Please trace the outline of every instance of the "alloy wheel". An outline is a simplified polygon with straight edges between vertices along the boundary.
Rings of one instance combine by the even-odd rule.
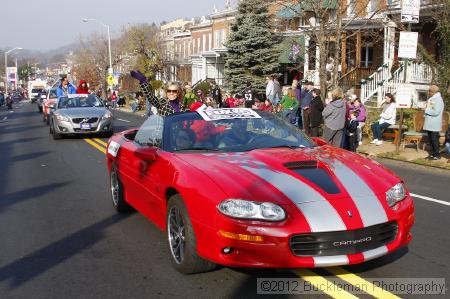
[[[183,219],[180,211],[178,207],[174,206],[170,208],[168,220],[168,235],[171,252],[174,259],[177,264],[181,264],[184,260],[185,242],[185,227]]]

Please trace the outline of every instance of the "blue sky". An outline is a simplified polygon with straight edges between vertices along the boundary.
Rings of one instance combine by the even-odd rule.
[[[74,42],[80,34],[87,35],[92,32],[104,30],[101,25],[94,23],[82,23],[81,18],[93,18],[98,19],[107,24],[111,25],[112,35],[119,35],[124,25],[146,22],[154,22],[158,24],[164,20],[169,21],[181,17],[190,18],[197,16],[207,15],[212,12],[214,3],[220,10],[224,7],[225,0],[110,0],[79,0],[75,1],[49,0],[1,0],[1,11],[0,48],[13,47],[18,46],[32,50],[45,50],[54,49]]]

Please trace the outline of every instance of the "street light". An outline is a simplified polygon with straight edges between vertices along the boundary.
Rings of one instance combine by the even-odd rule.
[[[16,47],[14,48],[9,50],[5,52],[5,84],[5,94],[7,94],[8,90],[8,81],[7,66],[8,68],[7,59],[7,55],[11,52],[15,51],[16,50],[20,50],[24,49],[20,47]]]
[[[111,41],[110,30],[110,26],[96,19],[88,18],[83,18],[82,21],[86,23],[90,21],[93,21],[98,23],[102,25],[107,28],[108,42],[108,46],[109,64],[109,70],[108,72],[111,76],[112,74],[112,65],[111,46]]]

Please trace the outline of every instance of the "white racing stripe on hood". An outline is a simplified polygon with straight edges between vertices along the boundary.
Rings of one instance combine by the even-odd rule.
[[[347,255],[337,255],[335,256],[327,256],[313,257],[315,267],[326,267],[343,265],[347,265],[349,262]]]
[[[355,172],[338,160],[320,159],[334,167],[333,171],[339,180],[350,195],[358,210],[365,228],[366,227],[382,223],[387,222],[388,218],[386,212],[378,198],[368,185]]]
[[[311,232],[323,232],[345,230],[347,229],[343,221],[340,216],[334,208],[322,195],[306,184],[290,175],[265,168],[257,168],[241,165],[240,167],[263,179],[280,191],[294,203],[300,210],[305,217],[311,229]]]

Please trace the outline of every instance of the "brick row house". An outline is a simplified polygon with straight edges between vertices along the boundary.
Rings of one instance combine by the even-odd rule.
[[[427,88],[432,79],[433,70],[423,62],[418,52],[418,59],[408,62],[407,74],[405,76],[403,67],[395,69],[395,65],[399,63],[397,58],[399,37],[399,32],[404,29],[404,25],[400,23],[401,1],[385,0],[321,0],[327,7],[328,19],[335,20],[339,1],[341,8],[345,9],[342,23],[345,24],[340,44],[332,41],[337,39],[331,35],[329,55],[333,57],[336,48],[341,49],[340,62],[334,69],[339,72],[339,85],[360,95],[363,101],[375,97],[380,102],[385,93],[390,92],[394,93],[398,84],[406,82],[413,84],[415,88],[414,99],[419,100],[425,98]],[[273,1],[271,11],[274,16],[274,27],[277,34],[283,37],[287,46],[285,51],[292,53],[293,46],[297,44],[301,46],[301,54],[297,60],[287,59],[287,54],[282,55],[280,62],[284,71],[284,84],[291,79],[293,70],[298,71],[303,78],[310,80],[319,86],[319,65],[320,49],[316,46],[310,36],[312,25],[319,26],[312,9],[302,6],[302,1]],[[435,1],[421,0],[420,23],[412,25],[412,31],[419,32],[419,41],[428,51],[431,55],[438,56],[437,41],[432,33],[435,27],[430,15],[430,9]]]
[[[167,66],[159,78],[174,81],[187,82],[194,84],[202,80],[209,79],[214,79],[218,84],[223,85],[224,67],[224,55],[227,51],[225,45],[229,33],[229,29],[233,21],[236,10],[232,8],[229,1],[226,1],[225,10],[219,11],[214,7],[212,14],[196,19],[190,21],[178,20],[161,26],[161,42],[164,55]]]
[[[363,101],[373,98],[381,99],[386,92],[395,92],[397,85],[406,81],[413,84],[416,90],[415,95],[416,100],[423,99],[428,85],[432,81],[433,70],[421,60],[419,53],[417,59],[408,63],[408,70],[405,76],[403,67],[395,69],[397,59],[399,32],[404,29],[404,24],[400,23],[401,3],[394,0],[319,0],[326,9],[329,20],[336,19],[338,1],[342,10],[344,29],[338,46],[335,37],[331,36],[329,55],[334,56],[335,49],[340,49],[340,62],[334,66],[334,70],[339,72],[339,85],[360,95]],[[232,22],[237,10],[230,5],[230,1],[226,1],[225,9],[219,12],[215,7],[212,14],[197,20],[186,21],[178,20],[161,27],[161,32],[167,53],[170,76],[165,76],[171,80],[195,83],[205,79],[213,79],[221,85],[223,84],[224,57],[227,51],[225,46]],[[316,17],[313,9],[307,7],[304,1],[270,1],[269,11],[273,17],[273,28],[280,40],[279,45],[281,52],[279,59],[283,76],[281,82],[288,86],[296,75],[311,81],[316,85],[320,85],[319,70],[320,51],[311,35],[311,26],[319,26],[319,21]],[[430,10],[433,0],[421,0],[420,23],[412,25],[412,31],[419,32],[419,42],[434,56],[438,56],[437,42],[432,33],[435,27],[430,15]]]

